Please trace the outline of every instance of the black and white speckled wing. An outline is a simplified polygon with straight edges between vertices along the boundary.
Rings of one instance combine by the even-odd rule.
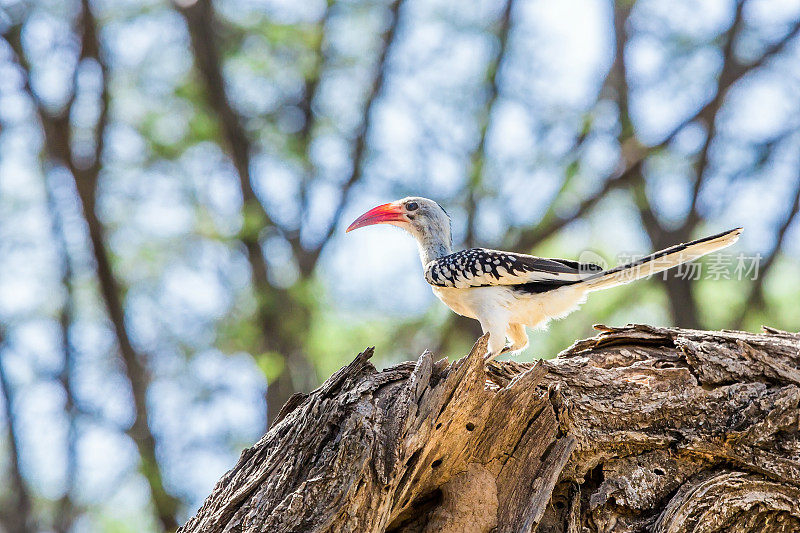
[[[589,264],[580,264],[573,261],[541,258],[528,255],[478,248],[474,248],[454,253],[430,262],[425,269],[425,280],[433,286],[457,288],[477,287],[498,285],[515,286],[527,292],[542,292],[559,286],[577,282],[600,270],[600,266]]]

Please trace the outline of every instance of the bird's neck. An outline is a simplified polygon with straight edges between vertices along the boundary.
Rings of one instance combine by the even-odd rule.
[[[420,257],[423,267],[432,261],[448,255],[452,253],[452,251],[450,243],[441,239],[426,239],[418,239],[418,245]]]

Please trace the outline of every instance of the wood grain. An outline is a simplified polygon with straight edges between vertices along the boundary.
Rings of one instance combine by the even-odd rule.
[[[237,465],[220,480],[199,511],[180,531],[187,532],[520,532],[677,531],[800,531],[800,335],[768,329],[764,333],[712,332],[631,325],[621,328],[601,327],[598,336],[579,341],[552,360],[535,363],[493,362],[485,366],[486,337],[479,339],[470,354],[451,364],[426,351],[416,360],[379,371],[369,362],[373,350],[366,350],[306,397],[299,397],[283,411],[281,418],[255,446],[244,451]]]

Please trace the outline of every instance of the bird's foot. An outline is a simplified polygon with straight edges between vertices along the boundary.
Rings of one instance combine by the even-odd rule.
[[[513,346],[510,344],[506,344],[500,351],[496,352],[488,352],[485,356],[485,362],[489,362],[494,360],[498,357],[505,354],[513,351]]]

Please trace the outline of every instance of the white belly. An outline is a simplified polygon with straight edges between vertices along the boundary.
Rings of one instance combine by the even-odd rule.
[[[498,319],[513,323],[525,324],[531,327],[544,326],[550,319],[564,317],[576,309],[585,301],[586,293],[582,286],[570,285],[546,293],[530,294],[518,292],[507,286],[497,286],[466,288],[461,289],[441,287],[432,287],[434,294],[457,314],[485,322]]]
[[[494,306],[503,306],[502,298],[500,298],[501,292],[509,292],[505,288],[497,287],[453,288],[441,287],[432,286],[435,295],[446,305],[455,312],[460,315],[479,320],[487,311],[491,311]]]

